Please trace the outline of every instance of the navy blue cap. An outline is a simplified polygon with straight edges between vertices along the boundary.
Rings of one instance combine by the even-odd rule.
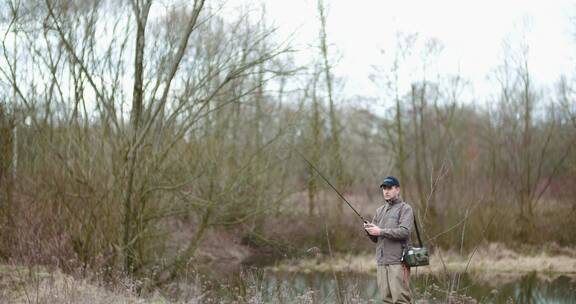
[[[389,176],[385,178],[380,186],[381,188],[384,186],[400,186],[398,179],[393,176]]]

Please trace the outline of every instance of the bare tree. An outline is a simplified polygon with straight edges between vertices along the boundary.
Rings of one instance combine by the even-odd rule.
[[[545,119],[546,108],[542,106],[542,94],[535,88],[529,68],[528,53],[528,47],[523,44],[520,55],[508,57],[501,68],[498,79],[501,87],[498,122],[495,126],[502,137],[498,137],[499,147],[496,153],[498,160],[499,173],[504,175],[512,190],[513,198],[518,206],[518,237],[527,240],[535,228],[535,206],[549,186],[551,179],[557,176],[562,165],[568,157],[567,152],[551,157],[558,146],[562,142],[567,145],[564,149],[572,146],[572,141],[559,141],[560,137],[559,120],[553,116]]]
[[[333,176],[335,176],[337,183],[342,186],[345,180],[345,175],[344,168],[341,156],[340,129],[341,127],[338,119],[334,97],[334,76],[332,70],[332,65],[330,61],[328,40],[326,26],[327,28],[327,19],[324,4],[322,0],[318,0],[318,9],[320,24],[320,46],[322,65],[322,71],[324,75],[329,113],[330,139],[330,146],[329,150],[330,160],[330,169]],[[341,205],[339,206],[339,211],[342,212]]]

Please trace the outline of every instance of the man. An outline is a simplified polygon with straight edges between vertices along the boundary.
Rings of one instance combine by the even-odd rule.
[[[400,184],[397,178],[390,176],[385,178],[380,186],[382,190],[385,201],[383,205],[377,209],[376,214],[371,223],[364,224],[364,227],[373,240],[377,242],[376,252],[377,268],[377,282],[383,298],[384,303],[412,303],[412,297],[409,285],[409,268],[403,263],[402,258],[403,249],[410,243],[410,237],[413,226],[413,212],[411,206],[404,202],[400,198]]]

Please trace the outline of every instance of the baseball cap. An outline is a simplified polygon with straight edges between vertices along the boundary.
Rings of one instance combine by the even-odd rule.
[[[380,186],[381,188],[384,186],[400,186],[400,184],[397,178],[393,176],[389,176],[385,178]]]

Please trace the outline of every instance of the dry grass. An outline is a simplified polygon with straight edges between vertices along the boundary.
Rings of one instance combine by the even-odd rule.
[[[236,286],[217,286],[214,290],[206,291],[199,281],[191,283],[182,281],[173,284],[172,289],[178,289],[177,296],[168,298],[161,295],[157,292],[147,297],[143,297],[136,295],[134,282],[111,287],[104,287],[85,279],[81,279],[65,274],[58,270],[51,271],[45,268],[37,267],[9,266],[2,265],[0,269],[0,303],[33,303],[37,304],[44,303],[75,303],[98,304],[110,303],[143,304],[186,303],[249,303],[253,304],[262,303],[270,303],[305,304],[318,302],[317,295],[311,290],[296,291],[293,286],[280,283],[272,294],[266,289],[261,272],[245,272],[241,274],[241,282]],[[344,303],[368,303],[359,297],[358,291],[351,287],[343,290]]]
[[[68,275],[64,274],[58,270],[52,271],[43,268],[35,267],[11,266],[0,266],[0,302],[5,303],[85,303],[89,304],[110,303],[169,303],[166,299],[159,295],[155,295],[147,299],[136,296],[132,287],[128,284],[122,284],[114,288],[116,290],[111,290],[90,282],[84,279],[78,279]]]

